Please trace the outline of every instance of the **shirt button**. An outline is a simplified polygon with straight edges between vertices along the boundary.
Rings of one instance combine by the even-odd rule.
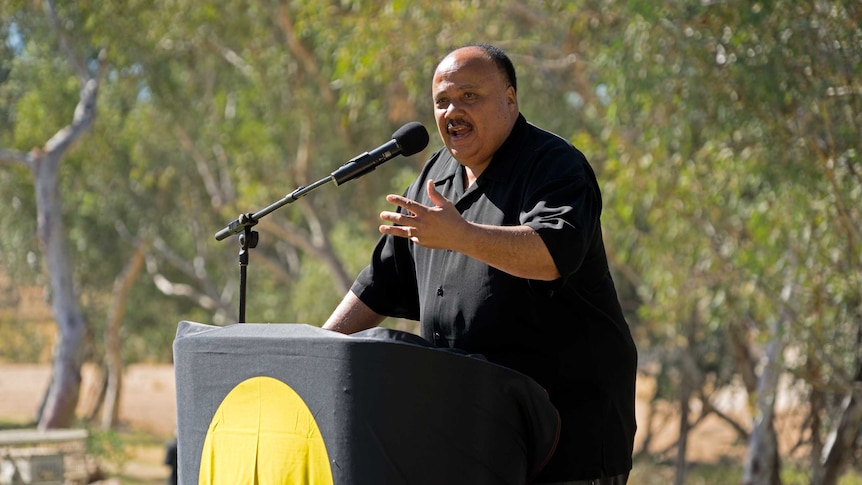
[[[443,288],[442,287],[438,287],[436,291],[437,296],[443,296],[444,292]]]
[[[441,334],[437,331],[435,331],[434,334],[434,338],[435,344],[437,344],[439,345],[442,340],[442,338]]]

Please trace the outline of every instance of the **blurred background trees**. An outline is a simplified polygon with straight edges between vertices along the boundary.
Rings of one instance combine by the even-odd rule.
[[[340,187],[327,186],[263,219],[249,269],[248,321],[322,323],[367,260],[386,193],[400,193],[439,142],[434,129],[428,85],[436,63],[450,49],[469,42],[488,41],[508,50],[519,72],[519,101],[527,119],[572,140],[594,164],[603,187],[605,237],[623,302],[639,346],[643,376],[656,381],[653,402],[676,402],[679,442],[641,459],[676,460],[678,484],[686,478],[686,435],[709,415],[727,421],[749,452],[739,463],[744,483],[779,483],[782,465],[806,468],[811,483],[832,483],[859,459],[862,316],[862,175],[858,153],[862,132],[862,28],[859,2],[610,2],[606,0],[485,2],[138,1],[64,2],[1,0],[0,7],[0,252],[3,272],[0,319],[4,359],[22,359],[21,335],[32,335],[31,356],[51,344],[13,311],[24,288],[45,286],[47,299],[56,303],[58,288],[51,285],[52,266],[38,232],[37,176],[29,159],[48,150],[50,138],[72,123],[86,87],[81,75],[100,76],[94,121],[57,164],[58,207],[67,244],[69,279],[63,287],[73,295],[82,319],[81,359],[104,366],[106,385],[123,363],[170,360],[176,322],[183,319],[219,324],[236,322],[239,247],[234,237],[217,243],[212,235],[240,213],[257,211],[300,186],[323,178],[351,157],[384,143],[404,122],[420,120],[432,133],[430,146],[418,156],[393,160],[367,176]],[[794,429],[783,429],[774,419],[780,390],[800,403]],[[739,388],[747,394],[745,414],[730,413],[716,401],[720,393]],[[647,444],[655,428],[639,423]],[[410,330],[407,321],[386,323]],[[53,320],[62,328],[56,305]]]

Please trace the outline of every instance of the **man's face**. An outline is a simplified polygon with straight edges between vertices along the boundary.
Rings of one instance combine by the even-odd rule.
[[[457,161],[478,175],[486,168],[494,154],[508,136],[518,116],[518,109],[515,90],[508,82],[505,76],[480,47],[467,47],[455,51],[447,56],[438,66],[432,82],[432,94],[435,105],[435,118],[441,139]]]

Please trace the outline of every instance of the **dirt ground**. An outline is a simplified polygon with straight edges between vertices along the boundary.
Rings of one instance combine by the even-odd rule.
[[[120,413],[121,426],[134,430],[143,430],[168,440],[174,435],[176,423],[176,407],[174,374],[172,365],[135,365],[128,368],[124,376]],[[50,367],[46,365],[0,365],[0,421],[32,422],[37,408],[50,379]],[[742,450],[734,432],[729,426],[710,416],[696,427],[689,439],[688,461],[707,463],[730,457],[738,458]],[[134,477],[144,483],[161,483],[169,472],[163,463],[164,451],[161,447],[148,447],[134,450],[134,458],[124,466],[123,474]],[[674,442],[679,423],[677,414],[668,409],[658,409],[662,416],[653,418],[651,450],[664,450]],[[641,378],[638,382],[638,401],[637,414],[639,429],[636,439],[636,449],[640,449],[643,443],[648,419],[648,403],[653,391],[649,379]],[[85,368],[79,412],[92,407],[94,372]],[[745,409],[744,396],[731,394],[722,398],[721,408],[731,415],[734,409]]]
[[[124,375],[119,421],[130,428],[148,431],[160,436],[169,436],[174,433],[176,422],[176,405],[173,367],[169,365],[135,365],[128,368]],[[0,420],[31,422],[50,380],[50,366],[34,364],[0,365]],[[78,406],[79,414],[92,407],[95,374],[88,367],[83,370],[83,379],[81,399]]]

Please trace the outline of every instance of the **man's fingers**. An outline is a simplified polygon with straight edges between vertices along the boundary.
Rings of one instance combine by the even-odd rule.
[[[379,232],[382,234],[386,234],[415,240],[416,234],[417,229],[413,226],[391,225],[379,225]]]
[[[411,212],[415,214],[417,210],[421,210],[424,206],[413,200],[397,195],[390,194],[386,198],[387,202],[391,203]]]
[[[450,202],[445,197],[436,190],[433,180],[428,180],[426,187],[427,194],[436,207],[441,207],[445,205]]]
[[[384,211],[380,213],[380,219],[391,222],[396,224],[405,225],[409,224],[413,216],[406,214],[389,211]]]

